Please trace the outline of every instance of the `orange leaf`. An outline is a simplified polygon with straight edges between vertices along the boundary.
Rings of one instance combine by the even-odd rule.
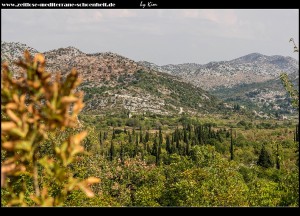
[[[100,179],[95,177],[89,177],[89,178],[85,180],[88,184],[90,184],[99,183],[100,181]]]
[[[13,122],[9,121],[11,122],[1,122],[1,130],[4,131],[8,131],[18,126]]]
[[[63,98],[62,96],[61,102],[64,103],[70,103],[75,102],[79,99],[77,97],[71,96],[64,96]]]
[[[21,119],[18,117],[17,116],[13,111],[9,110],[7,110],[7,114],[12,120],[18,124],[21,123]]]
[[[72,139],[73,140],[75,145],[79,144],[87,135],[87,132],[85,131],[82,132],[73,136]]]
[[[18,108],[17,104],[15,103],[9,103],[4,107],[7,109],[13,109],[14,110]]]
[[[43,64],[45,63],[45,59],[43,55],[39,53],[35,55],[34,60],[36,62],[41,62],[39,63]]]
[[[14,147],[15,146],[15,142],[9,141],[2,143],[2,147],[8,150],[12,150]]]
[[[91,190],[91,189],[80,183],[79,185],[78,185],[81,190],[85,193],[87,197],[91,198],[94,197],[94,194]]]

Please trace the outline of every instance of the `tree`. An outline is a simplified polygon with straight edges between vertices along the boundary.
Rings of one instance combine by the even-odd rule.
[[[103,138],[102,133],[100,130],[99,137],[100,149],[102,149],[103,143]]]
[[[289,79],[287,73],[282,73],[280,76],[280,78],[285,89],[289,94],[292,100],[292,104],[298,111],[299,109],[299,91],[295,88],[293,84]],[[295,43],[293,38],[291,38],[289,42],[293,42],[294,46],[294,52],[299,52],[299,50]]]
[[[140,127],[140,141],[138,142],[142,143],[143,141],[142,127]]]
[[[186,155],[189,155],[190,151],[190,146],[188,138],[186,141]]]
[[[124,163],[124,149],[123,144],[121,141],[120,152],[120,160],[123,165]]]
[[[88,138],[87,137],[84,141],[84,148],[86,151],[90,151],[92,146],[91,140]]]
[[[115,129],[113,127],[112,140],[114,140],[116,138]]]
[[[109,155],[110,161],[113,161],[113,157],[115,156],[115,150],[113,140],[111,140],[110,153]]]
[[[157,156],[158,147],[157,144],[157,138],[155,135],[154,142],[152,148],[151,154],[154,156]]]
[[[162,131],[161,127],[159,127],[159,145],[162,145],[163,140]]]
[[[265,146],[263,145],[258,159],[257,164],[258,165],[265,168],[269,168],[274,167],[274,162],[273,162],[271,153],[265,149]]]
[[[45,71],[45,60],[43,55],[37,54],[33,59],[27,50],[24,54],[25,59],[15,63],[25,71],[17,78],[13,78],[12,73],[6,63],[2,64],[1,78],[1,152],[7,152],[1,165],[1,187],[5,189],[8,193],[6,197],[7,205],[14,205],[61,206],[66,198],[73,190],[80,189],[90,198],[94,195],[88,186],[94,183],[98,183],[99,179],[92,177],[85,180],[80,180],[75,178],[69,167],[75,160],[76,156],[80,153],[84,153],[84,149],[80,142],[86,137],[87,132],[81,131],[77,116],[84,106],[82,92],[75,92],[76,87],[81,83],[76,70],[72,70],[63,81],[61,74],[57,74],[55,79],[51,79],[51,74]],[[61,143],[55,142],[51,145],[46,146],[46,141],[50,133],[57,137],[70,128],[80,133],[69,136],[67,140]],[[23,182],[20,190],[16,189],[19,182]],[[23,181],[24,177],[28,177],[28,181]],[[43,146],[46,151],[40,152]],[[29,188],[33,184],[33,191]]]
[[[231,134],[230,132],[231,137],[230,148],[230,159],[233,160],[234,160],[234,152],[233,141],[232,128],[231,130]]]
[[[166,150],[170,155],[172,151],[170,141],[169,135],[167,135],[166,138]]]
[[[149,131],[146,131],[145,140],[146,144],[148,142],[150,138]]]
[[[276,151],[276,167],[279,171],[280,167],[280,162],[279,147],[279,143],[277,143],[277,144],[276,148],[277,146]]]
[[[162,144],[160,143],[159,143],[156,157],[156,165],[159,165],[160,163],[161,148]]]

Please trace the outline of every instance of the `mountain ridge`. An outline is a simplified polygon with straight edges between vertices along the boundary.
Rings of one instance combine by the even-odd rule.
[[[84,101],[86,105],[83,112],[87,113],[100,114],[122,113],[151,113],[165,115],[169,115],[182,113],[205,114],[217,111],[219,100],[200,88],[186,83],[182,78],[172,75],[159,72],[145,67],[130,59],[112,52],[86,54],[73,47],[68,47],[51,50],[43,53],[46,60],[46,69],[50,72],[55,72],[60,71],[64,77],[74,67],[83,79],[83,83],[78,87],[86,92]],[[12,52],[16,49],[26,49],[25,45],[15,48],[20,44],[10,44],[11,48],[7,50]],[[11,70],[16,72],[15,76],[20,72],[19,68],[15,67]],[[1,49],[1,54],[6,51]]]
[[[147,61],[138,62],[118,54],[110,52],[93,53],[87,54],[72,46],[50,50],[43,53],[47,61],[47,70],[51,72],[61,71],[64,76],[74,67],[83,78],[83,86],[88,93],[86,110],[93,112],[97,109],[104,108],[111,110],[115,108],[129,110],[133,112],[140,112],[149,111],[161,114],[181,113],[181,110],[192,113],[203,112],[207,113],[211,110],[216,110],[220,103],[210,92],[227,102],[234,103],[248,104],[252,107],[270,112],[282,109],[283,113],[292,112],[286,93],[278,83],[278,76],[285,68],[294,82],[299,78],[298,62],[293,58],[276,55],[268,56],[258,53],[252,53],[229,61],[211,62],[203,65],[195,63],[187,63],[175,65],[171,64],[163,66],[159,66]],[[22,51],[28,49],[34,54],[39,51],[20,43],[11,43],[1,42],[1,61],[7,60],[11,63],[23,55]],[[207,97],[214,102],[204,109],[205,105],[203,101]],[[148,83],[138,79],[142,75],[138,71],[147,72],[143,75]],[[19,68],[11,64],[12,71],[18,72]],[[276,88],[271,87],[270,83],[276,83]],[[270,99],[271,94],[279,100]],[[191,96],[197,92],[199,97]],[[243,94],[235,93],[241,90]],[[177,84],[178,89],[172,87]],[[227,95],[222,93],[227,91]],[[188,102],[187,98],[193,102]],[[300,84],[296,82],[296,86]],[[154,85],[162,85],[157,87]]]
[[[141,61],[139,63],[150,68],[154,68],[159,71],[176,75],[182,77],[187,81],[206,90],[214,90],[220,86],[229,87],[245,83],[246,84],[258,82],[263,82],[277,77],[280,73],[285,72],[289,74],[299,71],[299,62],[295,59],[289,56],[286,57],[278,55],[269,56],[258,53],[251,53],[247,55],[227,61],[218,61],[220,62],[213,61],[206,64],[189,63],[177,64],[171,64],[159,66],[149,62]],[[218,80],[215,82],[212,80]]]

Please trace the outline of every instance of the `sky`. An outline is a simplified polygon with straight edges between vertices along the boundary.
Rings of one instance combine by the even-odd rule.
[[[63,47],[73,46],[86,53],[109,52],[114,52],[137,61],[145,60],[159,65],[187,63],[196,63],[203,64],[213,61],[226,61],[256,52],[266,55],[277,55],[290,56],[298,59],[298,53],[293,53],[293,44],[288,41],[293,36],[298,47],[299,41],[299,9],[274,9],[270,10],[254,9],[222,9],[147,9],[42,9],[1,9],[1,40],[8,42],[21,42],[42,52]]]

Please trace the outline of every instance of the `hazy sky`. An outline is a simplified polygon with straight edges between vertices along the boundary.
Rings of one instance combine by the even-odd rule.
[[[224,10],[216,9],[212,10],[196,9],[188,10],[152,9],[148,10],[142,9],[130,10],[112,9],[84,9],[20,9],[16,10],[1,10],[2,19],[1,24],[2,41],[24,43],[42,52],[62,47],[73,46],[84,52],[89,53],[112,51],[135,60],[146,60],[161,65],[170,63],[174,64],[191,62],[196,63],[207,63],[211,61],[230,60],[253,52],[257,52],[267,55],[278,55],[291,56],[298,59],[298,54],[293,52],[293,45],[288,41],[292,36],[299,45],[299,10],[284,10],[280,9],[274,10]]]

